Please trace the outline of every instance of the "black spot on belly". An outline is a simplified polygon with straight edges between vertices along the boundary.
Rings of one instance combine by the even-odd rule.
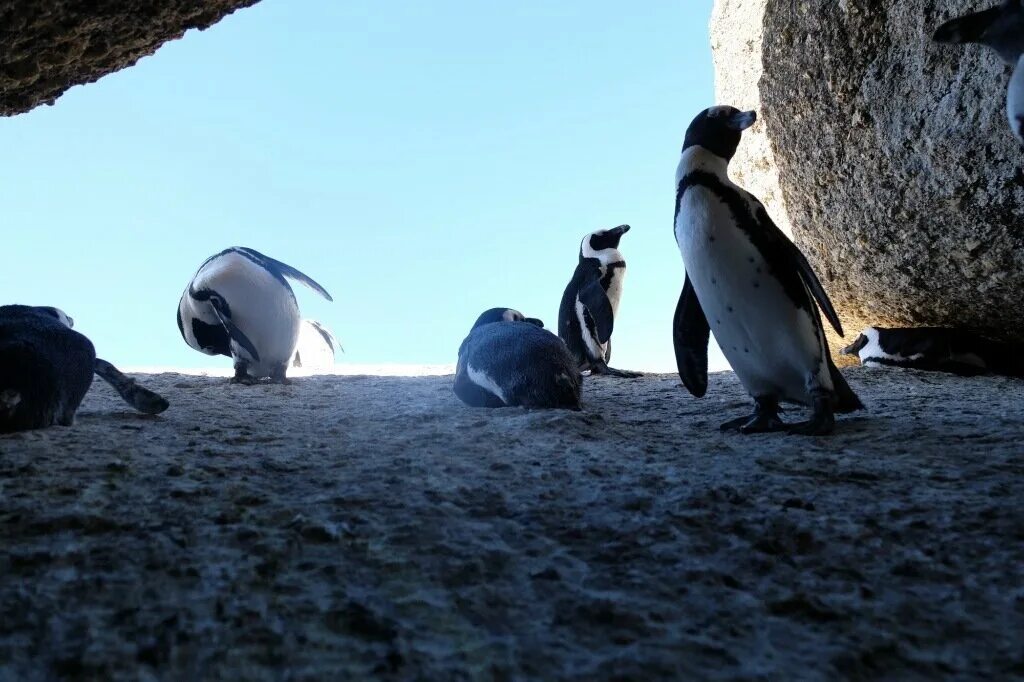
[[[716,319],[716,325],[721,325],[721,323],[720,319]]]
[[[753,286],[756,290],[756,288],[760,288],[760,286],[759,282],[755,280],[753,283]]]
[[[731,306],[727,306],[727,311],[730,313],[734,312],[733,307]]]
[[[762,271],[761,267],[757,267],[755,271],[756,271],[757,274],[761,274],[762,272]]]
[[[717,280],[716,278],[712,278],[711,281],[712,284],[717,284]]]
[[[755,259],[754,257],[749,257],[748,260],[752,265],[755,261]]]

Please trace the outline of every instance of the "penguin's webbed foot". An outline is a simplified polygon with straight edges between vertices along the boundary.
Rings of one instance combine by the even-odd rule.
[[[812,417],[808,420],[790,425],[788,431],[791,435],[814,436],[828,435],[834,430],[835,422],[832,395],[825,393],[816,393],[813,397]]]
[[[610,376],[620,378],[638,378],[643,376],[643,373],[617,369],[609,367],[605,362],[590,362],[590,368],[591,376],[602,375]]]
[[[258,383],[258,379],[248,374],[248,363],[243,361],[239,361],[234,365],[235,375],[230,379],[230,383],[235,384],[248,385],[250,386]]]
[[[754,414],[728,421],[719,426],[721,431],[737,431],[746,435],[761,433],[768,433],[784,431],[788,430],[789,426],[779,418],[778,414],[780,410],[777,399],[771,398],[755,398],[755,410]]]

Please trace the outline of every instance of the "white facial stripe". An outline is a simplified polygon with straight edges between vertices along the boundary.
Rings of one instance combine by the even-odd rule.
[[[526,318],[523,314],[516,310],[512,309],[509,309],[504,312],[502,317],[504,321],[521,321]]]
[[[708,118],[716,118],[730,115],[732,110],[729,106],[715,106],[707,109],[707,114]]]
[[[472,382],[482,389],[494,395],[507,405],[508,402],[500,386],[489,376],[484,372],[473,367],[467,364],[467,376]]]
[[[73,328],[74,324],[73,319],[60,309],[55,308],[53,309],[57,312],[59,321],[64,324],[69,328]]]

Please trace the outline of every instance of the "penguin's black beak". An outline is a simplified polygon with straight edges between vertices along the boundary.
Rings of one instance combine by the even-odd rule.
[[[620,237],[626,233],[631,229],[628,224],[624,224],[609,230],[610,233]]]
[[[544,323],[540,319],[534,318],[524,318],[524,322],[528,323],[541,328],[544,328]]]
[[[756,111],[737,112],[727,119],[727,126],[731,129],[740,132],[745,130],[753,126],[757,119]]]
[[[846,355],[856,355],[867,345],[868,341],[867,337],[861,333],[853,343],[841,349],[839,354]]]

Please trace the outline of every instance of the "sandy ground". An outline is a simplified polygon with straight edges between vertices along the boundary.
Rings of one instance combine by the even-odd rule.
[[[451,377],[309,377],[287,386],[234,387],[221,378],[163,374],[142,377],[172,401],[171,409],[156,419],[131,413],[105,385],[96,384],[73,426],[0,438],[0,679],[39,680],[56,677],[213,679],[632,680],[673,679],[1007,679],[1024,673],[1024,383],[1000,378],[965,379],[912,372],[854,369],[846,373],[871,410],[843,421],[832,439],[721,435],[716,424],[749,408],[732,374],[714,375],[708,399],[692,400],[671,376],[586,380],[582,413],[467,409],[451,394]]]

